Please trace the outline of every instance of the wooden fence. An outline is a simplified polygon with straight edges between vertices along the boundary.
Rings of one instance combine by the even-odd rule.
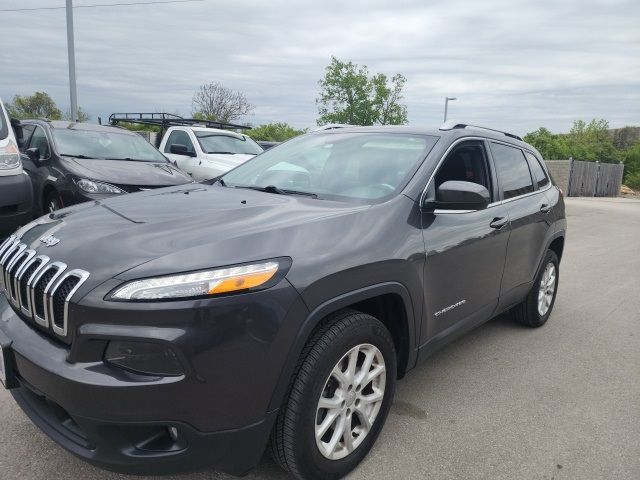
[[[568,196],[605,197],[614,197],[618,196],[622,182],[623,172],[624,167],[623,164],[614,164],[569,160],[546,161],[549,170],[559,186],[565,191]]]

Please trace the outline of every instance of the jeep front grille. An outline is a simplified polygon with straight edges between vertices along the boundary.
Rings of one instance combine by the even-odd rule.
[[[79,269],[67,270],[67,265],[61,262],[50,262],[50,258],[44,254],[36,256],[36,252],[30,249],[14,235],[0,245],[0,290],[4,290],[6,297],[22,314],[40,326],[60,337],[66,337],[68,333],[68,317],[69,303],[76,292],[89,276],[88,272]]]

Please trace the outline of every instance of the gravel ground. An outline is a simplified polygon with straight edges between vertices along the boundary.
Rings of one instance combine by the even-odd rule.
[[[503,318],[495,319],[444,349],[400,382],[395,402],[382,435],[364,463],[349,478],[354,479],[423,478],[442,479],[640,479],[640,201],[625,199],[568,199],[569,234],[562,263],[559,295],[551,318],[545,327],[533,331],[513,324]],[[31,424],[5,391],[0,391],[0,479],[53,479],[110,480],[132,478],[98,470],[62,450]],[[266,455],[258,470],[246,477],[252,479],[288,479]],[[211,471],[170,478],[188,480],[225,479],[230,477]]]

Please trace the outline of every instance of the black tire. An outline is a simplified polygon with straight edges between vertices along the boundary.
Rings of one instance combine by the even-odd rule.
[[[397,371],[396,353],[391,335],[384,325],[372,316],[346,309],[331,316],[312,336],[303,350],[295,370],[287,395],[278,415],[270,441],[270,449],[275,462],[299,479],[312,480],[325,480],[341,478],[356,467],[365,457],[375,442],[384,424],[390,408],[395,390]],[[316,443],[315,434],[318,401],[325,390],[330,373],[336,364],[353,348],[362,344],[374,345],[383,356],[386,372],[386,381],[382,403],[371,428],[358,447],[342,459],[330,460],[323,455]]]
[[[57,191],[51,190],[46,194],[43,204],[43,214],[48,214],[60,209],[63,208],[61,202],[60,197]]]
[[[555,252],[548,250],[545,255],[539,272],[533,285],[531,290],[523,302],[511,309],[510,313],[513,320],[528,327],[535,328],[539,327],[545,324],[552,312],[556,297],[559,281],[559,261]],[[538,309],[538,297],[541,283],[547,267],[551,262],[555,268],[555,282],[553,288],[553,294],[548,309],[543,316]]]

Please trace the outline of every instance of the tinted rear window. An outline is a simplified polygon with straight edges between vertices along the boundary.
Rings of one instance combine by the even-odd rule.
[[[491,148],[496,166],[497,173],[502,187],[504,200],[535,191],[527,161],[522,151],[518,148],[491,142]]]
[[[526,156],[529,161],[529,166],[530,166],[533,177],[537,184],[539,188],[543,188],[550,182],[544,170],[539,161],[535,156],[528,152],[524,152]]]

